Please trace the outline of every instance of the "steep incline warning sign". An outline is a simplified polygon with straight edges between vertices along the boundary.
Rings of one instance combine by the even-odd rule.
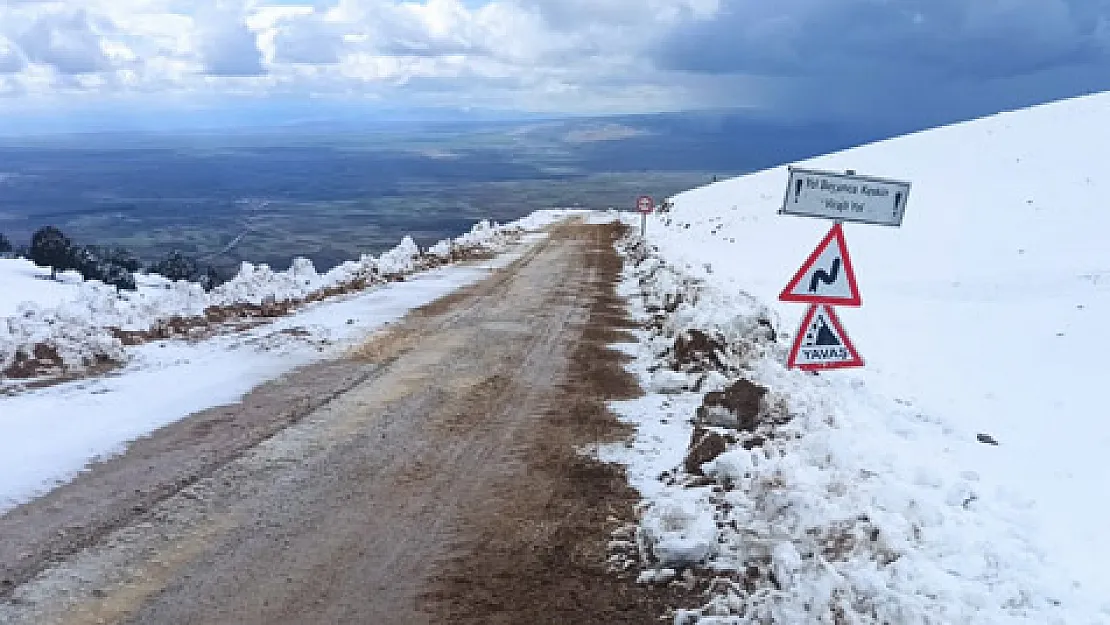
[[[862,302],[841,224],[836,224],[822,240],[779,296],[780,301],[789,302],[820,304],[834,304],[848,306],[860,306]]]
[[[864,362],[849,339],[834,311],[831,307],[823,304],[810,306],[797,333],[789,358],[788,367],[811,371],[863,366]]]

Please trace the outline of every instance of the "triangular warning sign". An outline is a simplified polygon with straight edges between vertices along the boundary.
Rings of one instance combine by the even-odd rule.
[[[837,223],[822,240],[779,296],[780,301],[815,304],[820,303],[848,306],[861,306],[861,298],[841,225]]]
[[[863,361],[848,337],[834,311],[829,305],[811,305],[797,333],[789,358],[788,367],[809,371],[864,366]]]

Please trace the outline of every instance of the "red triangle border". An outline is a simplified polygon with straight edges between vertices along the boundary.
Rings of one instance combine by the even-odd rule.
[[[847,368],[863,367],[865,364],[842,325],[832,306],[825,304],[812,304],[807,311],[796,335],[789,357],[787,365],[788,369],[798,369],[809,372]],[[815,317],[819,307],[823,307],[828,318],[851,356],[852,360],[821,365],[814,364],[798,365],[797,358],[805,334],[804,330],[808,327]]]
[[[784,302],[818,304],[830,304],[857,307],[862,305],[862,300],[855,276],[854,269],[841,224],[837,223],[833,227],[819,243],[795,275],[779,295],[779,300]],[[850,298],[814,295],[794,295],[793,291],[813,266],[824,251],[835,238],[843,257],[845,272],[850,286],[851,294]]]

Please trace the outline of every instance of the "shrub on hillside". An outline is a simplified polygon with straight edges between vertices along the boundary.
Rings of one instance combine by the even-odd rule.
[[[218,271],[213,267],[209,266],[204,269],[203,275],[197,280],[205,291],[210,291],[214,288],[227,281],[227,279],[220,275]]]
[[[29,251],[29,257],[36,264],[51,268],[51,277],[56,279],[57,271],[73,268],[72,264],[73,260],[71,241],[57,227],[47,226],[38,230],[33,234]]]
[[[137,286],[132,272],[138,269],[138,260],[128,252],[120,248],[103,248],[96,246],[79,246],[71,248],[71,266],[81,273],[82,277],[87,280],[98,280],[106,284],[114,286],[119,290],[135,290]]]
[[[106,284],[114,286],[119,290],[135,290],[137,286],[133,273],[139,269],[139,260],[127,250],[117,247],[109,248],[97,246],[75,246],[66,235],[54,226],[47,226],[40,229],[33,234],[30,247],[19,251],[38,265],[51,267],[51,278],[56,278],[57,271],[73,269],[78,271],[85,280],[98,280]]]
[[[141,264],[138,258],[128,250],[119,246],[107,248],[103,247],[94,247],[96,253],[109,264],[117,266],[129,272],[136,272],[140,270]]]
[[[148,272],[161,275],[167,279],[176,281],[180,280],[195,281],[200,275],[199,263],[194,259],[178,251],[172,251],[165,258],[150,265]]]
[[[160,261],[154,263],[148,267],[148,272],[161,275],[171,280],[182,280],[199,283],[207,292],[223,282],[220,275],[213,267],[207,266],[202,267],[196,259],[189,257],[178,251],[173,251]]]
[[[12,253],[13,247],[9,239],[7,239],[3,233],[0,233],[0,256],[8,255]]]
[[[119,290],[137,290],[137,285],[136,280],[132,272],[121,266],[113,264],[109,264],[106,269],[100,280],[109,285],[114,286]]]

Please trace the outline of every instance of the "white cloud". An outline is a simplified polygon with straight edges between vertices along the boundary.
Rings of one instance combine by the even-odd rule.
[[[327,94],[374,93],[426,106],[470,99],[492,105],[584,108],[629,105],[629,97],[614,98],[609,86],[635,76],[640,95],[631,108],[651,109],[666,99],[664,79],[654,74],[643,51],[673,21],[716,6],[716,0],[494,0],[306,0],[298,4],[285,0],[58,0],[37,2],[7,0],[0,8],[0,73],[10,75],[3,93],[48,93],[199,92],[207,95],[248,90]],[[86,76],[80,80],[65,79],[69,75]]]
[[[102,16],[92,15],[84,10],[63,8],[42,12],[24,29],[18,34],[16,39],[24,57],[30,62],[50,66],[62,75],[91,74],[109,69],[111,64],[102,46],[102,38],[113,32],[114,27],[110,20]]]
[[[345,49],[345,29],[341,23],[331,19],[324,13],[309,9],[305,11],[297,10],[278,13],[264,31],[265,46],[269,49],[269,57],[274,63],[283,64],[329,65],[339,63]]]
[[[258,42],[258,34],[249,28],[245,21],[245,17],[234,10],[225,9],[210,12],[206,11],[195,19],[196,29],[194,35],[197,41],[197,48],[204,73],[211,76],[230,77],[259,76],[266,73],[260,48]]]

